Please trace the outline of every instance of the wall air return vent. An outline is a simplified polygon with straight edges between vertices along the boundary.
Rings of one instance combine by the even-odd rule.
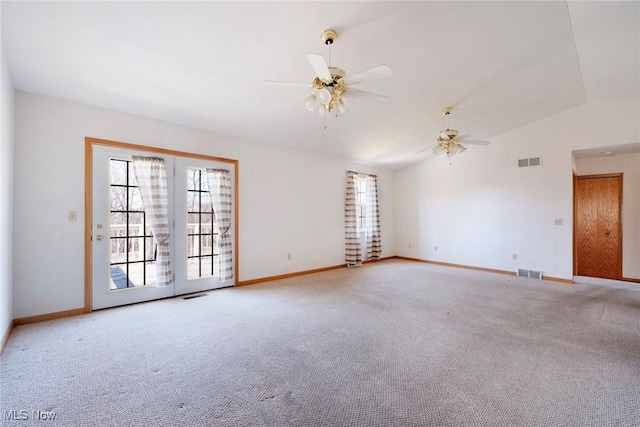
[[[522,269],[518,269],[517,272],[517,276],[521,277],[525,277],[532,278],[540,280],[542,279],[542,271],[530,270]]]
[[[519,159],[518,162],[518,167],[540,166],[541,166],[541,157],[533,157],[535,158]]]

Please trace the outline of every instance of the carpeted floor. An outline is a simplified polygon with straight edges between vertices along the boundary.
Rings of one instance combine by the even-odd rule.
[[[343,269],[245,287],[212,291],[205,297],[186,300],[178,298],[100,311],[76,317],[16,327],[1,357],[0,407],[4,425],[81,426],[640,426],[640,285],[567,285],[391,259],[355,269]],[[55,420],[33,420],[42,414]]]

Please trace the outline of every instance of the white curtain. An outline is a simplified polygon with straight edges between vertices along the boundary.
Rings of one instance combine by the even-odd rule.
[[[219,248],[218,255],[219,274],[218,281],[232,280],[234,276],[233,269],[233,253],[231,231],[232,199],[231,179],[229,170],[221,169],[212,169],[206,168],[207,176],[214,214],[220,235],[218,241]]]
[[[360,240],[357,228],[356,203],[356,183],[357,172],[347,171],[347,182],[345,204],[345,259],[347,267],[352,267],[361,265],[362,261]]]
[[[367,249],[367,259],[379,259],[381,254],[381,239],[379,213],[377,185],[377,177],[373,175],[367,175],[366,194],[366,227]]]
[[[146,218],[157,246],[156,264],[157,278],[157,287],[170,286],[173,282],[170,258],[170,247],[169,243],[170,233],[168,215],[168,195],[166,169],[164,159],[155,157],[132,156],[134,173],[140,192]]]

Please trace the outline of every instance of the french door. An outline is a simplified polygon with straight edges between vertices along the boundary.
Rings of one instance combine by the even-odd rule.
[[[219,260],[219,243],[221,236],[220,227],[212,211],[212,204],[207,169],[222,169],[229,170],[230,174],[234,175],[233,165],[226,163],[182,157],[175,157],[175,164],[174,188],[181,190],[175,192],[174,202],[175,230],[174,246],[177,259],[175,263],[176,287],[176,295],[235,285],[234,279],[221,280]],[[235,221],[232,215],[230,233],[234,237]],[[232,195],[235,185],[235,180],[231,179]],[[232,241],[232,247],[235,248],[235,242]]]
[[[230,171],[230,177],[235,177],[235,164],[231,163],[168,155],[117,147],[94,144],[92,148],[92,228],[91,233],[92,255],[92,309],[97,309],[139,302],[234,285],[235,278],[220,281],[219,250],[220,230],[213,211],[207,169],[222,169]],[[151,156],[163,159],[166,172],[168,195],[169,249],[173,281],[166,286],[158,286],[156,271],[157,245],[149,224],[149,212],[145,211],[133,164],[132,156]],[[235,254],[235,217],[232,216],[229,232],[232,237],[232,253]],[[231,178],[232,190],[237,183]]]

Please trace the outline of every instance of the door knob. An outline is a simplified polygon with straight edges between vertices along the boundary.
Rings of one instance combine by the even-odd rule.
[[[103,238],[103,236],[101,235],[97,235],[96,238],[96,240],[101,241]]]

